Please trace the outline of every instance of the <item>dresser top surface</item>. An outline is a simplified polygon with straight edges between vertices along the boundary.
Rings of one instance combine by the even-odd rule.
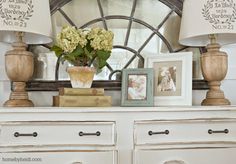
[[[168,106],[164,107],[24,107],[18,108],[4,107],[0,107],[0,113],[51,113],[65,113],[63,112],[70,113],[90,113],[96,112],[101,113],[120,112],[190,112],[194,111],[198,112],[215,111],[235,111],[236,113],[236,106],[185,106],[183,107],[179,106],[175,107],[175,106]]]

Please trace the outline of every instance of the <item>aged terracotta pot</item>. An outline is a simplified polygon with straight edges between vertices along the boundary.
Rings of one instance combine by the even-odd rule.
[[[69,67],[68,66],[67,71],[70,77],[71,84],[73,88],[90,88],[92,84],[94,76],[94,75],[96,72],[95,68],[91,67],[86,67],[76,66],[72,66],[74,67]]]

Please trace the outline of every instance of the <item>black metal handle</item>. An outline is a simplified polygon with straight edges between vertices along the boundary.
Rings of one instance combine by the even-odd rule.
[[[85,133],[81,131],[79,132],[79,136],[100,136],[102,134],[100,133],[102,132],[98,131],[95,133]]]
[[[36,132],[34,132],[30,134],[23,133],[15,132],[14,135],[15,137],[28,136],[37,137],[38,135],[38,133]]]
[[[157,132],[149,131],[148,133],[150,136],[153,135],[165,134],[168,135],[169,134],[169,130],[166,130],[161,132]]]
[[[229,130],[227,129],[221,130],[217,130],[219,131],[210,129],[208,131],[209,134],[222,133],[228,134],[229,132]]]

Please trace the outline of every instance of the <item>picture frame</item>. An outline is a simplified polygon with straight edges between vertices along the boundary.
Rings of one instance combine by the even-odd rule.
[[[144,67],[147,68],[154,68],[154,106],[175,106],[173,105],[182,106],[191,106],[192,104],[192,52],[178,52],[180,53],[158,54],[152,54],[146,55]]]
[[[154,72],[152,68],[139,68],[135,69],[124,69],[122,72],[122,81],[121,100],[121,106],[153,106],[154,104],[153,91],[153,74]]]

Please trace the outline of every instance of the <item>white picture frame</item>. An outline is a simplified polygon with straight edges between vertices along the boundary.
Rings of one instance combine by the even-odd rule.
[[[149,54],[145,56],[145,61],[144,68],[154,68],[154,106],[191,106],[192,104],[192,52],[180,52],[178,53],[156,54]]]

